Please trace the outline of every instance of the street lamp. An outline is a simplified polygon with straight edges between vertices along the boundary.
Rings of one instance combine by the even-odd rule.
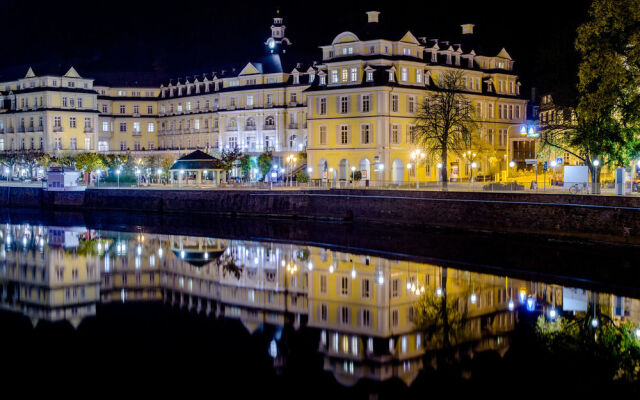
[[[289,165],[289,176],[290,186],[294,186],[292,185],[293,173],[293,166],[294,166],[297,159],[296,158],[293,154],[290,154],[286,159],[286,160]]]
[[[516,165],[514,161],[510,161],[509,164],[510,170],[510,174],[511,182],[513,182],[513,169],[515,166]]]
[[[9,177],[10,169],[7,167],[5,167],[4,171],[7,178],[7,182],[9,181]]]
[[[355,180],[354,176],[355,176],[356,167],[354,166],[351,167],[352,177],[352,185],[355,186]]]
[[[119,178],[121,171],[121,170],[119,167],[116,171],[117,179],[117,185],[119,189]]]
[[[135,174],[137,178],[137,186],[141,185],[140,184],[140,171],[137,167],[135,170]]]
[[[420,188],[419,187],[419,171],[420,161],[424,159],[425,157],[425,153],[418,150],[414,150],[411,154],[410,158],[415,161],[416,181],[416,189]]]
[[[473,175],[474,169],[478,168],[477,167],[477,163],[476,162],[472,162],[471,165],[471,178],[470,182],[474,181],[473,180]]]

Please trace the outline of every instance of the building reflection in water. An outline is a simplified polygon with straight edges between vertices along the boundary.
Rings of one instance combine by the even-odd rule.
[[[1,230],[0,259],[1,308],[26,315],[36,326],[39,320],[54,321],[66,320],[76,328],[85,317],[96,316],[97,303],[162,301],[193,312],[240,321],[251,334],[266,325],[277,328],[265,351],[273,358],[275,369],[286,367],[287,353],[286,332],[305,326],[318,332],[318,350],[324,357],[324,369],[333,373],[337,381],[344,385],[353,385],[363,378],[380,382],[395,377],[410,385],[426,363],[438,369],[437,352],[447,347],[458,357],[472,357],[474,353],[491,350],[503,356],[510,347],[510,335],[523,313],[541,313],[551,318],[567,313],[585,313],[590,302],[596,303],[616,321],[630,319],[637,324],[640,316],[639,300],[552,284],[515,279],[428,264],[346,253],[310,246],[172,235],[96,231],[84,229],[24,225],[3,225]],[[433,320],[419,320],[419,303],[433,311]],[[425,329],[418,329],[416,323],[423,323]],[[439,329],[439,324],[446,325],[446,331]]]

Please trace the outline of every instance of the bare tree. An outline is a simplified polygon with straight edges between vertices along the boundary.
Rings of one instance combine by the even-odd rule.
[[[476,124],[473,118],[471,102],[462,92],[462,71],[447,71],[442,73],[440,84],[427,95],[419,108],[416,118],[416,125],[417,139],[421,146],[430,154],[438,155],[442,163],[441,175],[442,187],[445,191],[448,186],[448,157],[450,153],[460,154],[471,146],[471,134]]]

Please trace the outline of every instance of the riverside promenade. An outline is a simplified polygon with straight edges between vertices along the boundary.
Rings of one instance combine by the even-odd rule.
[[[421,229],[447,229],[570,238],[587,241],[640,245],[640,197],[520,193],[395,190],[360,190],[356,189],[306,190],[243,190],[119,189],[91,188],[81,192],[50,192],[38,187],[0,186],[0,207],[96,212],[112,210],[172,214],[199,214],[329,220],[344,222],[361,222],[398,225]]]

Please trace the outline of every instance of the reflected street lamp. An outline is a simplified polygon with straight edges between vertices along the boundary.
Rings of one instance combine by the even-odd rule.
[[[352,185],[355,186],[355,175],[356,167],[354,166],[351,167],[352,177]]]
[[[119,189],[119,178],[121,171],[121,170],[119,167],[116,171],[117,179],[117,185]]]

